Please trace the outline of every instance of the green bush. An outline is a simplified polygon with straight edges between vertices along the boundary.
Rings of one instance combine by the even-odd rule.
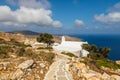
[[[72,53],[68,52],[61,52],[61,54],[64,54],[70,57],[78,57]]]
[[[0,44],[6,43],[6,41],[5,40],[0,38]]]
[[[8,52],[12,51],[11,48],[12,47],[7,46],[3,45],[5,46],[0,46],[0,58],[8,58],[9,57]]]
[[[25,50],[24,48],[20,48],[17,53],[17,56],[22,56],[34,58],[34,54],[36,54],[31,50]]]
[[[8,58],[9,57],[7,53],[3,51],[0,50],[0,58]]]
[[[23,48],[27,47],[31,47],[31,45],[26,45],[22,42],[19,42],[14,39],[11,39],[9,42],[9,44],[12,44],[19,47],[25,47]]]
[[[25,49],[24,48],[20,48],[17,53],[17,56],[24,56],[25,52]]]
[[[101,66],[110,68],[111,69],[115,69],[113,70],[120,69],[120,65],[117,64],[113,61],[108,60],[104,59],[100,59],[95,61],[97,62],[95,63],[98,68],[102,67]]]
[[[106,48],[99,48],[95,45],[84,44],[83,43],[82,48],[90,52],[88,56],[89,57],[95,60],[99,59],[100,58],[107,58],[109,56],[110,48],[104,47]]]
[[[45,61],[47,61],[51,64],[52,63],[55,56],[55,54],[53,53],[48,53],[48,54],[45,59]]]
[[[54,48],[50,47],[40,47],[36,49],[43,49],[52,50]]]
[[[43,47],[39,47],[36,49],[46,49]]]

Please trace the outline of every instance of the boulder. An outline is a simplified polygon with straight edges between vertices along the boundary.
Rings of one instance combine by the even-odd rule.
[[[69,71],[69,64],[66,64],[65,66],[65,70],[68,71]]]
[[[114,72],[119,73],[120,73],[120,69],[118,69]]]
[[[43,63],[38,64],[40,65],[40,67],[44,68],[46,65]]]
[[[101,80],[101,79],[96,77],[92,77],[87,80]]]
[[[0,65],[7,66],[11,63],[9,62],[0,62]]]
[[[80,69],[82,69],[86,67],[87,66],[83,63],[76,63],[76,67]]]
[[[37,74],[35,74],[35,79],[40,80],[41,80],[40,76]]]
[[[34,62],[33,60],[27,60],[22,63],[18,65],[18,68],[22,69],[26,69],[32,66]]]
[[[24,74],[22,70],[19,69],[14,72],[10,74],[10,79],[14,80],[19,78]]]
[[[3,70],[4,65],[0,64],[0,71]]]
[[[81,69],[82,74],[83,73],[87,73],[88,70],[86,68],[82,68],[84,69]]]
[[[72,61],[74,62],[76,60],[75,57],[72,57]]]
[[[40,73],[43,74],[43,70],[40,70]]]
[[[115,64],[119,64],[120,66],[120,60],[115,62],[117,63]]]
[[[108,74],[104,72],[102,76],[102,79],[105,80],[110,80],[110,75],[108,75]]]
[[[10,63],[11,62],[0,62],[0,70],[7,70],[7,68]]]
[[[116,80],[120,80],[120,76],[116,75],[111,75],[112,78]]]
[[[87,73],[82,75],[87,79],[88,79],[95,76],[95,74],[91,73]]]
[[[7,74],[1,73],[0,78],[0,80],[8,80],[9,76],[9,74]]]

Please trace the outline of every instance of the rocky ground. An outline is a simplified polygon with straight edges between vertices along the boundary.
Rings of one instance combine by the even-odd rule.
[[[49,68],[49,64],[47,62],[41,61],[36,61],[31,59],[23,58],[18,58],[14,59],[11,59],[1,60],[0,65],[0,80],[42,80],[45,74]]]
[[[50,52],[52,51],[47,50],[49,51],[45,50],[43,53],[43,50],[41,54],[40,52],[39,55],[35,53],[37,55],[33,56],[35,55],[31,55],[32,57],[25,55],[27,56],[23,56],[19,57],[21,56],[12,55],[11,57],[7,58],[1,58],[0,61],[0,80],[43,80],[43,79],[45,75],[49,69],[49,67],[54,60],[53,60],[54,58],[49,55],[53,54],[55,54]]]
[[[120,72],[119,72],[114,71],[114,75],[113,73],[109,73],[113,70],[110,69],[106,71],[101,71],[103,72],[102,73],[97,71],[90,68],[90,66],[89,66],[84,63],[83,62],[84,59],[78,59],[80,58],[76,59],[75,58],[71,60],[73,61],[70,62],[70,70],[73,76],[74,80],[120,80],[120,75],[119,77]],[[105,70],[105,68],[103,69]],[[115,73],[116,72],[116,75]]]
[[[46,49],[42,49],[32,48],[32,46],[31,45],[27,45],[23,43],[26,41],[26,37],[21,35],[15,36],[18,34],[12,34],[14,35],[7,33],[1,32],[0,35],[0,80],[43,80],[43,79],[45,75],[49,69],[49,67],[52,63],[53,61],[54,63],[55,52],[52,50]],[[12,37],[12,38],[10,37],[11,35]],[[28,39],[27,39],[28,41],[30,40]],[[19,41],[20,40],[22,41]]]

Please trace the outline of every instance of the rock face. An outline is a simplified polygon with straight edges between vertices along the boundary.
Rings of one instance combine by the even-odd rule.
[[[18,65],[18,68],[22,69],[26,69],[32,66],[34,62],[33,60],[27,60],[22,63]]]

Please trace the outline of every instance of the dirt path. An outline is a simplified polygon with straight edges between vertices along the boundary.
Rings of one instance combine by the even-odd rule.
[[[59,53],[56,58],[55,62],[52,62],[54,63],[50,66],[49,70],[46,75],[44,79],[45,80],[73,80],[71,73],[69,72],[68,67],[69,65],[66,63],[68,62],[68,58],[63,55],[59,55]]]

